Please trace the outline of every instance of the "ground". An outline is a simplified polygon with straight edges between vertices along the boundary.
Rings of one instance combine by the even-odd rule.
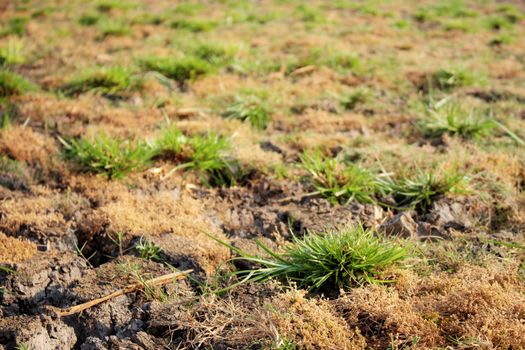
[[[0,349],[525,349],[525,47],[525,5],[522,1],[429,0],[387,1],[211,0],[205,1],[101,0],[97,1],[15,0],[0,3]],[[361,230],[379,244],[402,249],[403,258],[381,268],[374,265],[370,276],[341,269],[353,277],[312,286],[309,274],[283,274],[261,281],[244,281],[239,271],[262,269],[264,262],[246,259],[247,254],[272,260],[268,250],[285,254],[312,235],[322,240]],[[140,288],[69,316],[60,316],[60,310],[104,296],[135,282]],[[187,278],[160,286],[149,285],[147,279],[189,269]]]

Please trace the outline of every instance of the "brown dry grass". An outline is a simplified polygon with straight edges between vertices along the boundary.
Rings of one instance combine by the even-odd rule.
[[[31,196],[19,197],[5,200],[0,203],[0,211],[2,214],[0,220],[0,229],[11,235],[17,236],[22,233],[30,235],[35,235],[41,238],[52,236],[63,236],[70,226],[70,223],[66,221],[58,206],[61,200],[60,196],[46,195],[40,196]]]
[[[343,316],[351,326],[358,327],[366,337],[368,346],[375,348],[385,348],[394,344],[400,348],[413,345],[418,349],[433,349],[469,341],[476,346],[489,349],[519,349],[525,346],[524,339],[520,336],[525,330],[524,318],[525,286],[516,276],[516,266],[502,266],[485,268],[476,266],[462,265],[460,270],[455,273],[444,272],[424,277],[420,277],[408,272],[393,289],[377,286],[371,286],[354,290],[334,302],[337,312]]]
[[[333,306],[328,301],[320,299],[309,299],[305,297],[306,292],[293,290],[279,296],[270,302],[270,318],[277,330],[280,337],[293,341],[298,344],[301,348],[308,349],[344,349],[353,350],[364,349],[366,343],[363,337],[356,328],[345,323],[344,319],[338,316]]]
[[[29,259],[36,253],[36,245],[29,241],[12,237],[6,236],[4,233],[0,232],[0,263],[19,263]]]

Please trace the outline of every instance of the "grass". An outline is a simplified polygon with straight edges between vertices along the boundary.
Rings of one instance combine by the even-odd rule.
[[[25,62],[24,47],[22,41],[18,40],[19,39],[10,38],[4,46],[0,47],[0,66],[20,64]]]
[[[224,118],[233,119],[237,119],[250,124],[257,129],[266,129],[271,120],[270,115],[271,111],[267,101],[256,94],[238,94],[234,96],[233,101],[222,114]]]
[[[17,16],[19,17],[13,17],[6,21],[4,25],[0,29],[0,37],[3,36],[14,35],[21,36],[26,34],[27,30],[27,25],[30,19],[27,17]]]
[[[409,177],[399,174],[396,179],[391,174],[384,172],[377,174],[355,164],[344,164],[340,159],[324,157],[318,152],[306,152],[301,156],[302,166],[309,174],[309,180],[315,190],[314,194],[318,194],[327,199],[333,204],[342,204],[346,205],[355,200],[361,203],[373,203],[388,208],[399,210],[417,209],[424,212],[428,209],[435,199],[450,193],[465,193],[465,184],[469,181],[467,177],[454,171],[442,175],[432,170],[427,172],[418,169],[415,177]]]
[[[111,179],[120,179],[132,171],[144,168],[151,156],[151,150],[142,142],[133,143],[128,140],[123,140],[103,134],[92,139],[74,139],[67,141],[60,139],[65,147],[65,154],[66,158],[75,162],[81,166],[86,171],[104,175]]]
[[[152,56],[141,59],[139,62],[140,66],[145,70],[155,71],[163,75],[180,83],[195,79],[200,76],[210,73],[213,69],[212,65],[207,61],[197,57],[183,57],[179,58],[173,57],[157,57]]]
[[[391,267],[396,265],[408,256],[408,250],[390,241],[375,235],[373,231],[365,229],[361,226],[347,227],[339,231],[330,231],[326,233],[309,233],[302,238],[294,237],[292,242],[284,247],[284,251],[280,253],[272,251],[258,240],[257,243],[269,256],[263,257],[252,255],[219,240],[218,241],[240,255],[234,260],[244,260],[261,266],[252,270],[242,270],[235,273],[244,277],[242,281],[262,282],[271,279],[278,279],[295,282],[301,287],[315,290],[349,288],[366,283],[375,283],[386,282],[380,278],[382,272]]]
[[[218,24],[213,21],[193,19],[183,18],[174,20],[171,24],[171,28],[184,30],[196,33],[203,32],[207,32],[212,30],[216,28]]]
[[[461,0],[453,0],[445,2],[438,2],[435,4],[418,8],[412,17],[418,22],[427,22],[438,21],[441,19],[446,18],[463,19],[472,18],[477,16],[477,12],[471,9]]]
[[[303,22],[313,24],[320,24],[326,22],[326,17],[322,10],[316,7],[303,4],[296,7],[295,11]]]
[[[163,132],[154,145],[154,154],[158,157],[173,161],[179,165],[174,170],[181,169],[190,170],[194,170],[198,172],[202,181],[206,184],[219,186],[224,185],[233,185],[242,175],[238,164],[228,153],[231,147],[228,140],[213,133],[202,135],[186,136],[179,130],[172,126],[168,126]]]
[[[21,95],[25,93],[37,90],[37,87],[32,83],[28,81],[20,75],[10,71],[4,69],[0,69],[0,97],[6,97],[14,95]]]
[[[131,69],[117,66],[111,67],[98,67],[85,70],[70,80],[61,90],[67,95],[72,96],[91,91],[95,92],[107,97],[116,97],[130,91],[140,88],[142,83],[141,79],[134,76]]]
[[[334,94],[334,96],[342,108],[346,110],[355,110],[357,106],[358,106],[367,102],[370,100],[371,94],[369,90],[365,88],[359,88],[352,91],[341,94]]]
[[[349,72],[357,73],[361,73],[361,59],[353,53],[341,51],[328,47],[318,47],[310,50],[307,54],[298,56],[293,56],[287,64],[287,73],[291,73],[300,68],[308,66],[323,66],[334,70],[340,73],[345,74]]]
[[[117,37],[129,35],[131,32],[131,27],[123,22],[118,21],[114,19],[106,19],[98,22],[100,33],[100,38],[103,39],[109,36],[117,36]]]
[[[418,172],[414,177],[408,177],[404,176],[396,180],[389,177],[380,179],[381,192],[388,195],[392,196],[394,202],[393,206],[383,201],[382,205],[400,210],[415,209],[425,212],[434,201],[436,199],[450,193],[466,193],[465,186],[469,179],[464,175],[452,170],[443,175],[438,174],[434,171],[425,172],[419,169]]]
[[[78,21],[79,24],[83,26],[92,26],[98,23],[104,17],[98,13],[92,12],[88,12],[90,13],[85,13],[81,15]]]
[[[303,167],[307,170],[311,178],[311,182],[317,193],[326,198],[333,204],[340,203],[347,204],[353,200],[363,203],[374,203],[379,183],[376,179],[376,176],[368,170],[354,164],[342,165],[337,159],[324,157],[318,152],[313,153],[304,153],[301,158]]]
[[[192,41],[190,42],[180,43],[181,48],[187,56],[193,56],[203,60],[214,66],[221,66],[231,62],[236,52],[235,47],[214,42],[196,42]]]
[[[445,134],[453,135],[468,139],[477,139],[491,133],[496,126],[495,120],[475,110],[466,111],[458,103],[448,103],[440,104],[438,103],[436,108],[427,110],[431,114],[420,122],[420,126],[427,136],[439,137]]]
[[[431,75],[429,79],[429,83],[432,88],[436,88],[440,90],[448,92],[460,87],[464,87],[471,86],[475,85],[479,80],[479,76],[474,72],[468,69],[460,67],[456,67],[449,69],[442,69],[438,70]]]
[[[0,103],[1,110],[2,112],[0,118],[0,129],[6,129],[10,126],[12,121],[11,112],[11,107],[8,101],[2,101],[2,103]]]
[[[136,249],[139,254],[139,255],[142,259],[149,260],[160,260],[160,253],[162,252],[160,247],[153,242],[145,240],[141,237],[139,241],[135,246],[135,251]]]

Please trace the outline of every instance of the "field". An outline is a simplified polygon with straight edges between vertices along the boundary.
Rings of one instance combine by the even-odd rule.
[[[119,349],[525,349],[525,35],[525,4],[521,1],[471,0],[311,0],[213,0],[203,1],[133,0],[0,0],[0,349],[35,350],[60,349],[102,350]],[[123,288],[123,292],[99,303],[81,307]]]

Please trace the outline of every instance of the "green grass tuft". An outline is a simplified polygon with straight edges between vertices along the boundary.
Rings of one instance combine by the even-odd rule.
[[[156,260],[156,261],[160,260],[160,255],[162,251],[160,247],[153,242],[149,241],[146,240],[141,237],[139,241],[135,246],[135,248],[139,254],[140,258],[144,259],[145,260]]]
[[[151,150],[145,143],[141,142],[132,143],[128,140],[124,140],[103,134],[101,134],[92,140],[90,139],[74,139],[67,141],[61,140],[65,147],[65,154],[66,158],[77,163],[86,171],[97,173],[106,176],[110,179],[121,179],[127,174],[134,170],[139,170],[145,167],[151,157]]]
[[[200,76],[210,73],[213,69],[212,65],[208,62],[200,58],[190,56],[188,57],[177,58],[173,57],[166,58],[160,57],[147,57],[140,60],[139,63],[143,70],[148,70],[155,71],[163,75],[180,83],[195,79]]]
[[[443,91],[450,91],[456,88],[461,87],[473,86],[478,82],[478,78],[477,78],[475,73],[467,69],[458,67],[453,69],[442,69],[435,72],[431,75],[429,83],[431,86]]]
[[[368,170],[354,164],[343,165],[338,159],[324,157],[318,152],[313,153],[304,153],[301,158],[303,167],[307,170],[311,177],[311,183],[317,192],[334,204],[339,203],[348,204],[350,201],[355,200],[361,203],[375,203],[375,195],[378,190],[378,182],[375,175]]]
[[[207,32],[212,30],[217,27],[217,23],[213,21],[204,20],[190,19],[185,19],[182,18],[174,20],[171,24],[171,28],[185,30],[196,33],[203,32]]]
[[[270,108],[267,102],[262,98],[254,94],[238,94],[234,96],[233,104],[232,102],[222,114],[224,118],[237,119],[244,122],[248,122],[254,127],[258,129],[266,129],[270,121]]]
[[[219,240],[239,255],[235,260],[245,260],[259,265],[261,267],[251,270],[243,270],[235,273],[244,277],[243,281],[262,282],[273,278],[295,282],[301,287],[317,290],[339,288],[349,288],[366,283],[376,283],[387,282],[379,279],[381,274],[386,269],[396,265],[408,256],[408,250],[392,242],[374,235],[374,232],[358,226],[345,228],[340,231],[331,231],[323,234],[315,233],[309,233],[302,238],[294,237],[292,243],[285,246],[282,253],[274,252],[257,240],[257,244],[268,253],[267,257],[254,256]]]
[[[208,62],[213,65],[223,65],[231,61],[235,53],[234,47],[222,45],[217,43],[207,43],[201,42],[185,48],[185,53],[195,56],[199,58]]]
[[[4,25],[0,29],[0,37],[3,36],[14,35],[21,36],[27,33],[27,25],[29,21],[29,17],[18,17],[13,17],[6,21]]]
[[[446,174],[438,174],[433,171],[425,172],[418,169],[418,174],[413,177],[402,177],[399,179],[393,179],[390,177],[380,179],[380,185],[382,193],[390,195],[394,201],[393,205],[383,202],[382,205],[401,210],[412,209],[416,209],[420,211],[426,211],[434,201],[436,199],[450,193],[466,193],[465,186],[469,179],[464,175],[451,170]]]
[[[24,49],[23,43],[18,39],[10,38],[5,45],[0,47],[0,66],[5,65],[9,65],[20,64],[25,62]]]
[[[342,108],[346,110],[354,110],[357,106],[365,103],[369,101],[371,97],[371,94],[369,90],[365,88],[358,88],[353,91],[341,94],[334,94],[334,96],[339,103]]]
[[[227,139],[211,133],[204,135],[186,136],[181,131],[171,126],[166,128],[154,145],[154,154],[158,157],[173,161],[179,165],[173,170],[181,169],[198,171],[202,182],[208,185],[221,186],[223,185],[230,186],[236,183],[242,176],[240,168],[237,163],[228,153],[231,147]]]
[[[37,86],[27,80],[21,76],[13,72],[5,70],[0,70],[0,97],[6,97],[14,95],[20,95],[29,92],[37,90]]]
[[[88,69],[72,79],[61,90],[68,96],[76,95],[90,91],[93,91],[107,97],[115,97],[120,95],[123,93],[132,91],[140,88],[142,81],[141,79],[133,76],[133,72],[129,69],[123,67],[116,66],[112,67],[100,67]]]
[[[131,34],[131,27],[125,23],[118,21],[114,19],[107,19],[99,21],[98,25],[100,31],[100,39],[103,39],[109,36],[125,36]]]
[[[78,21],[80,25],[85,26],[92,26],[98,23],[103,17],[102,15],[92,12],[94,13],[88,13],[82,14]]]
[[[446,103],[438,108],[429,110],[429,116],[420,122],[420,126],[427,136],[439,137],[445,134],[456,135],[466,139],[476,139],[490,134],[497,125],[493,119],[474,110],[466,111],[458,104],[452,103]]]

